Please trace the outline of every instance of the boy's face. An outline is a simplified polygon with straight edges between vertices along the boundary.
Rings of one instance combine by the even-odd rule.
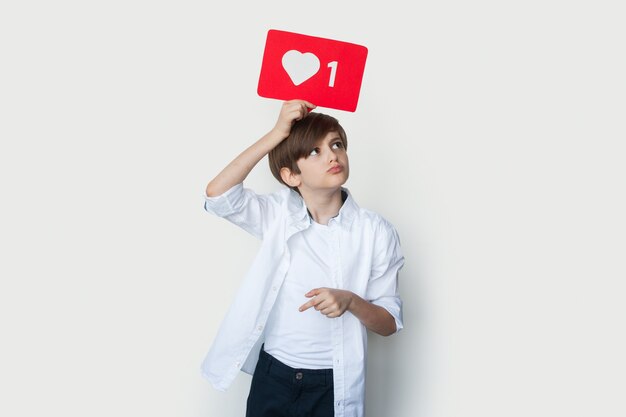
[[[297,164],[301,173],[293,176],[298,183],[297,187],[302,191],[333,191],[338,189],[347,181],[349,174],[349,163],[347,153],[339,134],[336,132],[330,132],[322,139],[317,143],[308,156],[298,159]]]

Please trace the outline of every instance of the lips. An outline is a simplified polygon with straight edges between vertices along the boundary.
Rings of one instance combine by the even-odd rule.
[[[335,165],[327,170],[328,173],[334,174],[339,173],[343,171],[343,167],[340,165]]]

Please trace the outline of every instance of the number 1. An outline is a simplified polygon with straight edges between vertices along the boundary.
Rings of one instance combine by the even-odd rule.
[[[336,71],[338,63],[337,61],[333,61],[329,63],[328,63],[327,67],[331,68],[331,71],[329,79],[329,87],[334,87],[334,86]]]

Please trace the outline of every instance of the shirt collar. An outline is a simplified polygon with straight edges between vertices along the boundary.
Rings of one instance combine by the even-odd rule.
[[[310,226],[313,221],[309,215],[303,199],[296,191],[290,189],[289,193],[288,206],[291,221],[291,225],[296,227],[297,229],[302,230]],[[345,230],[349,230],[350,227],[359,210],[359,206],[357,205],[348,189],[342,187],[342,190],[347,196],[337,215],[330,220],[329,225],[335,223]]]

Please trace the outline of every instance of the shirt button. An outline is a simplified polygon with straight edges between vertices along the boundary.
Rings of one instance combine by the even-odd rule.
[[[261,325],[260,325],[257,327],[258,331],[262,331],[263,330],[263,326]]]
[[[236,362],[235,365],[238,369],[239,368],[241,367],[241,363],[240,362]]]
[[[274,292],[277,291],[277,286],[273,286],[272,289]]]

